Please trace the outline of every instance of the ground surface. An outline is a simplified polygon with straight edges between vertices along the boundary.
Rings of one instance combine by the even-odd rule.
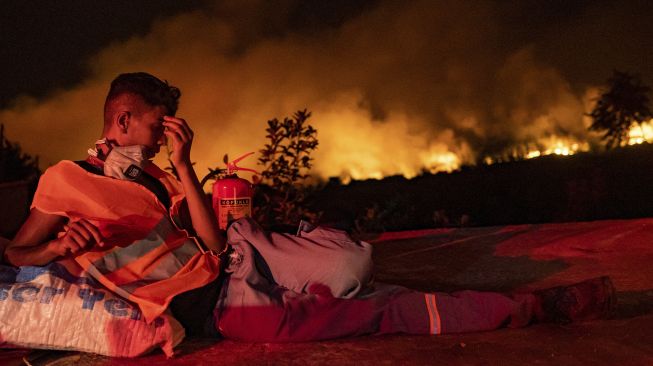
[[[191,365],[270,364],[393,365],[397,364],[486,365],[648,365],[653,364],[653,219],[483,228],[427,230],[411,232],[389,233],[374,238],[377,281],[396,283],[426,291],[454,291],[460,289],[504,291],[525,291],[573,282],[600,275],[611,275],[618,291],[619,303],[615,319],[568,325],[537,324],[523,329],[505,329],[489,332],[457,335],[364,337],[326,342],[291,344],[255,344],[199,339],[184,341],[177,349],[178,356],[168,361],[160,352],[137,359],[115,359],[89,354],[71,354],[58,365]],[[0,352],[0,365],[19,365],[27,350],[7,351]]]

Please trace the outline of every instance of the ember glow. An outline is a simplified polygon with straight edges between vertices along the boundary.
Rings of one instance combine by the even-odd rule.
[[[531,150],[524,156],[528,159],[552,154],[566,156],[572,155],[578,152],[587,151],[589,150],[589,144],[586,142],[578,141],[568,137],[562,137],[551,136],[541,139],[538,144],[538,145],[542,147]]]
[[[514,160],[531,159],[549,155],[569,156],[581,152],[590,151],[590,144],[585,141],[581,141],[570,137],[548,136],[540,139],[535,143],[529,143],[511,148],[507,154],[497,157],[492,157],[488,156],[483,159],[484,163],[489,165],[500,162]]]

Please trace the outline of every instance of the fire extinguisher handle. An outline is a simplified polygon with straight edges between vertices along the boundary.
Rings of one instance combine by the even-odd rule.
[[[239,167],[237,163],[243,159],[253,154],[254,154],[254,152],[250,152],[232,161],[227,164],[227,169],[228,173],[234,172],[237,171],[247,171],[252,172],[257,174],[261,174],[257,171],[252,169]]]
[[[238,162],[251,155],[255,153],[254,152],[251,152],[247,153],[238,158],[237,158],[230,163],[233,164],[235,166]]]

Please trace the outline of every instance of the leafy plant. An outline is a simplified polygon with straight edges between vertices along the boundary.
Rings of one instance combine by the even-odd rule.
[[[652,116],[649,106],[649,96],[650,88],[644,85],[638,76],[615,70],[608,80],[609,89],[599,97],[594,108],[590,114],[593,122],[589,130],[603,132],[602,139],[606,141],[606,148],[610,149],[625,145],[628,141],[628,132],[633,125],[649,120]]]
[[[286,117],[282,122],[275,118],[267,122],[266,135],[268,141],[260,152],[259,165],[263,166],[260,183],[255,188],[255,202],[253,216],[259,223],[266,227],[277,225],[295,225],[302,219],[314,221],[319,215],[309,209],[307,204],[313,188],[307,187],[303,184],[309,176],[308,172],[312,166],[312,159],[310,154],[318,147],[317,130],[306,122],[312,114],[306,110],[300,110],[290,118]]]
[[[29,180],[37,178],[41,173],[38,167],[38,156],[34,157],[22,152],[20,145],[9,141],[4,134],[4,124],[0,124],[0,182],[16,181],[21,180]]]

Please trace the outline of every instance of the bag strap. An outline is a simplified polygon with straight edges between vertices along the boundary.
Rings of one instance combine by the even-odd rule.
[[[160,202],[169,210],[171,203],[170,198],[167,191],[162,183],[157,179],[153,177],[145,172],[143,172],[140,177],[141,179],[134,181],[141,185],[149,190],[156,195]],[[85,160],[81,160],[77,161],[74,161],[78,166],[91,173],[99,175],[104,176],[103,171],[98,167],[92,164]]]

